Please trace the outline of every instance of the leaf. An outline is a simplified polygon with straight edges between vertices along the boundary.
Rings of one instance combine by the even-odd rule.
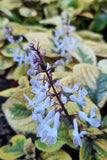
[[[77,34],[78,34],[85,40],[89,40],[87,41],[92,40],[90,41],[94,40],[92,41],[98,41],[102,39],[103,38],[102,34],[91,32],[93,31],[85,30],[81,30],[83,31],[78,31]]]
[[[93,14],[89,12],[84,12],[79,15],[81,16],[92,19],[94,18]]]
[[[6,18],[0,17],[0,27],[3,27],[9,23],[9,20]]]
[[[101,127],[107,127],[107,114],[103,119],[101,125]]]
[[[98,62],[98,66],[99,66],[102,72],[107,73],[107,59],[103,59]]]
[[[78,48],[76,58],[82,63],[87,63],[96,65],[96,58],[94,53],[92,49],[82,42],[80,43],[78,43]]]
[[[0,1],[0,3],[1,9],[5,9],[6,8],[10,10],[17,8],[19,8],[22,4],[21,0],[4,0]]]
[[[0,96],[5,97],[9,97],[15,94],[19,89],[19,87],[15,87],[17,88],[12,88],[6,89],[2,91],[0,91]]]
[[[89,136],[95,135],[99,135],[103,134],[102,131],[97,128],[89,127],[91,128],[89,128],[85,131],[89,132]]]
[[[37,13],[35,9],[27,8],[29,7],[21,7],[19,10],[20,15],[24,17],[33,17],[37,16]]]
[[[105,73],[101,73],[103,72],[99,71],[99,76],[100,77],[96,78],[96,83],[95,81],[96,88],[94,89],[88,86],[86,86],[86,88],[88,92],[89,96],[91,99],[97,106],[102,107],[102,103],[104,106],[105,101],[105,97],[107,97],[107,74]],[[103,98],[104,96],[104,100]]]
[[[72,159],[68,153],[63,150],[59,150],[59,151],[51,153],[44,153],[44,152],[40,154],[40,158],[42,158],[42,160],[72,160]]]
[[[27,77],[25,76],[21,76],[18,82],[20,87],[21,88],[28,87],[29,86],[29,82]]]
[[[14,13],[11,12],[8,8],[8,7],[4,8],[0,10],[5,13],[8,17],[18,23],[21,23],[22,22],[19,16]],[[7,3],[7,2],[6,1],[6,3]]]
[[[9,141],[13,144],[11,145],[7,145],[0,148],[0,157],[1,159],[10,160],[15,160],[17,158],[22,157],[20,156],[24,155],[24,144],[26,140],[25,136],[21,135],[17,135],[15,136]]]
[[[79,108],[81,107],[75,103],[77,102],[68,102],[66,106],[66,107],[68,111],[69,115],[73,115],[78,114],[79,111],[83,111],[89,118],[89,115],[91,111],[92,108],[96,108],[97,109],[95,113],[96,113],[96,117],[99,119],[101,119],[100,111],[99,110],[97,106],[87,97],[85,97],[85,100],[87,104],[87,107],[83,107]],[[83,130],[87,130],[88,125],[87,124],[85,121],[77,117],[78,125],[82,125],[81,124],[83,125]],[[71,131],[70,136],[72,139],[73,137],[71,136],[72,132]]]
[[[92,160],[92,149],[91,145],[87,140],[82,147],[81,146],[79,154],[80,160]]]
[[[69,135],[68,128],[63,122],[62,124],[58,131],[58,140],[59,140],[70,146],[70,147],[75,149],[75,145],[74,147],[73,142]]]
[[[37,122],[33,120],[32,119],[32,115],[30,115],[26,117],[24,116],[25,117],[14,118],[14,115],[10,112],[10,108],[14,108],[14,104],[21,104],[25,106],[29,107],[28,102],[25,98],[23,94],[25,93],[29,98],[33,99],[34,95],[34,94],[31,93],[31,89],[32,89],[31,87],[27,87],[27,88],[22,89],[17,92],[17,93],[12,96],[2,105],[2,109],[8,122],[12,129],[16,131],[18,134],[18,132],[25,133],[36,133],[36,129],[35,129],[37,125]]]
[[[13,104],[14,106],[14,108],[10,108],[11,114],[15,115],[14,116],[14,118],[21,117],[28,116],[32,114],[32,111],[28,110],[27,107],[21,104]]]
[[[94,150],[97,152],[97,157],[102,157],[103,160],[106,160],[107,158],[107,140],[101,139],[99,139],[95,141],[93,145]]]
[[[49,32],[44,32],[46,33],[42,32],[33,32],[35,33],[31,33],[25,34],[25,38],[30,42],[32,42],[36,45],[34,46],[37,47],[37,43],[39,42],[41,47],[40,50],[42,54],[43,52],[43,50],[46,49],[46,57],[52,58],[56,58],[61,56],[57,54],[51,52],[51,48],[55,49],[55,47],[53,43],[52,44],[50,40],[49,39],[49,38],[53,39],[53,37],[51,33]]]
[[[72,73],[70,72],[54,72],[52,73],[53,79],[62,79],[63,78],[71,75],[72,77]]]
[[[97,89],[96,88],[96,83],[95,85],[96,81],[96,77],[97,79],[99,75],[99,72],[98,67],[95,66],[90,64],[78,64],[73,67],[74,79],[79,81],[77,82],[79,83],[83,83],[81,84],[86,85],[90,87],[91,88]]]
[[[84,85],[87,86],[87,90],[89,94],[91,99],[95,104],[99,105],[99,107],[102,107],[104,104],[107,98],[106,97],[107,94],[106,89],[106,80],[107,76],[106,74],[101,72],[99,73],[98,67],[92,66],[88,64],[78,64],[80,65],[75,65],[73,69],[74,71],[74,79],[79,79],[79,84],[80,82]],[[98,93],[96,92],[97,90],[98,92]]]
[[[1,50],[1,52],[2,54],[7,57],[13,57],[14,55],[12,51],[11,53],[11,49],[15,50],[19,47],[18,44],[8,44],[8,46],[7,44],[3,50]]]
[[[24,146],[24,152],[26,155],[26,157],[24,158],[28,159],[35,158],[35,146],[32,142],[32,139],[30,138],[28,138],[25,143]]]
[[[64,141],[57,140],[56,144],[52,144],[51,146],[46,145],[48,144],[42,143],[41,143],[40,139],[39,139],[35,141],[35,144],[36,148],[40,150],[40,151],[47,152],[49,153],[54,152],[60,149],[65,143]]]
[[[106,43],[102,43],[100,42],[98,43],[88,43],[88,44],[93,50],[96,56],[107,58],[107,44]]]
[[[13,59],[6,57],[5,57],[2,55],[0,55],[0,70],[2,70],[10,68],[12,65],[13,67],[14,61],[13,63]]]
[[[28,67],[27,69],[24,65],[23,63],[21,66],[16,68],[14,72],[14,76],[13,74],[14,78],[14,80],[19,80],[22,75],[27,74]]]
[[[49,18],[45,20],[40,20],[40,24],[47,25],[55,25],[57,29],[61,29],[60,28],[62,24],[61,17],[59,16],[55,16],[50,18]]]
[[[99,32],[101,31],[106,27],[107,23],[107,14],[99,14],[101,15],[97,16],[93,23],[92,28],[94,31]]]

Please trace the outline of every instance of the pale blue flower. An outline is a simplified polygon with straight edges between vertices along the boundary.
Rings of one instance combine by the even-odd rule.
[[[79,89],[78,93],[79,97],[77,97],[73,95],[69,96],[70,100],[77,103],[82,106],[87,106],[87,105],[84,98],[87,94],[87,90],[83,89]],[[78,88],[78,87],[77,86],[77,88]],[[74,90],[75,90],[75,89],[74,88]]]
[[[77,103],[82,106],[87,106],[87,104],[82,96],[82,99],[81,97],[77,98],[76,96],[72,95],[68,97],[70,98],[70,100]]]
[[[76,93],[78,91],[79,87],[81,84],[82,83],[77,83],[79,84],[75,84],[72,89],[71,89],[67,87],[62,87],[64,92],[69,93]]]
[[[41,123],[38,127],[38,136],[42,138],[40,139],[42,143],[46,141],[47,139],[47,143],[49,146],[56,143],[57,139],[57,132],[60,125],[60,120],[59,122],[60,115],[58,111],[55,115],[53,115],[50,119],[49,118],[47,122],[45,118],[45,122],[43,126],[43,123],[41,126]],[[51,129],[50,124],[51,124],[54,123],[54,125]]]
[[[57,80],[55,83],[55,85],[58,89],[59,88],[61,84],[60,85],[60,81]]]
[[[67,102],[67,97],[65,95],[64,97],[62,93],[61,98],[61,100],[63,104],[66,104]]]
[[[73,134],[74,137],[73,142],[74,146],[77,147],[79,146],[82,147],[82,142],[81,138],[85,137],[83,136],[88,134],[89,134],[89,133],[85,131],[81,131],[79,134],[78,129],[78,127],[76,119],[74,119],[73,122],[74,126],[74,130],[72,134]]]
[[[101,121],[97,118],[95,117],[96,115],[95,116],[95,111],[98,109],[94,108],[92,109],[91,110],[91,114],[89,118],[88,117],[83,111],[78,112],[78,114],[79,118],[80,118],[89,123],[91,126],[96,128],[100,126],[101,125]]]

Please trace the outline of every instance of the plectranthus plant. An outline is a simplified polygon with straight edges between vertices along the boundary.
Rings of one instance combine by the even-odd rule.
[[[32,119],[38,123],[37,128],[36,126],[37,133],[37,137],[39,137],[41,142],[46,144],[50,146],[57,143],[59,133],[64,122],[68,130],[73,129],[72,135],[73,137],[73,145],[76,147],[82,147],[84,143],[85,145],[85,140],[90,134],[87,130],[83,130],[83,125],[81,122],[87,123],[87,128],[92,127],[99,128],[101,124],[101,120],[97,118],[96,117],[96,108],[92,108],[88,117],[82,109],[87,107],[87,104],[85,98],[88,94],[86,89],[82,88],[80,83],[75,84],[72,88],[72,89],[67,87],[61,86],[60,81],[56,80],[53,80],[52,73],[55,69],[58,64],[58,61],[56,62],[51,66],[47,63],[45,61],[46,49],[42,54],[38,43],[36,48],[33,43],[30,43],[30,48],[32,52],[31,53],[30,61],[31,69],[29,69],[27,73],[31,78],[30,82],[32,86],[32,87],[31,91],[34,95],[33,99],[30,99],[25,93],[24,95],[25,99],[27,99],[29,105],[32,110]],[[75,103],[75,102],[80,106],[81,110],[75,114],[69,112],[67,107],[66,105],[70,102]],[[66,119],[68,123],[65,123]]]
[[[76,29],[76,27],[70,25],[70,21],[68,16],[65,21],[63,18],[62,21],[62,25],[59,31],[55,30],[57,29],[54,30],[55,36],[54,42],[56,46],[56,52],[59,53],[60,53],[61,57],[62,57],[60,61],[60,64],[61,62],[64,66],[65,65],[69,64],[72,60],[72,54],[74,50],[76,53],[77,47],[77,45],[78,39],[73,38],[72,33],[73,35],[73,33]]]
[[[13,61],[18,63],[18,65],[20,68],[23,63],[25,67],[29,66],[30,62],[30,52],[31,52],[28,48],[27,46],[22,46],[21,42],[23,41],[23,37],[22,36],[18,37],[18,38],[14,36],[13,32],[13,28],[11,27],[5,27],[3,30],[4,33],[8,41],[12,44],[18,44],[18,48],[17,46],[16,50],[12,49],[9,50],[14,54],[13,57]]]

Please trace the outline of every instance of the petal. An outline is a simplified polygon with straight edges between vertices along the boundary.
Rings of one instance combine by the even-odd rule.
[[[80,137],[79,136],[75,136],[77,137],[74,137],[73,142],[74,146],[77,147],[79,146],[82,147],[82,142]]]
[[[72,89],[66,87],[62,87],[63,91],[67,93],[73,93],[72,90]]]
[[[80,137],[84,137],[82,136],[89,134],[89,132],[83,131],[81,132],[80,133]]]
[[[69,95],[70,100],[76,102],[78,101],[78,98],[73,95],[71,95],[70,97]]]
[[[51,109],[48,113],[44,120],[45,120],[45,122],[49,121],[49,119],[50,119],[54,116],[55,112],[55,109]]]
[[[34,114],[33,112],[32,119],[40,123],[42,123],[43,119],[41,115],[42,114]]]
[[[67,97],[62,95],[61,94],[61,99],[63,104],[66,104],[67,102]]]
[[[55,115],[54,120],[54,128],[57,128],[58,129],[60,125],[60,120],[59,122],[60,114],[58,111]]]
[[[97,118],[90,118],[89,122],[91,126],[97,128],[101,125],[101,121]]]
[[[79,112],[78,113],[78,117],[84,120],[85,121],[89,121],[89,119],[86,114],[82,111],[81,111]]]
[[[78,91],[79,97],[85,97],[87,94],[88,93],[86,89],[81,89]]]
[[[73,120],[74,130],[72,134],[74,135],[72,136],[78,136],[78,129],[77,120],[75,119]]]
[[[94,108],[91,109],[91,114],[90,118],[92,118],[96,116],[95,113],[95,111],[98,109],[94,107]]]

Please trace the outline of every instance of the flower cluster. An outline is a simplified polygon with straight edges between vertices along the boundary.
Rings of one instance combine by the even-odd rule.
[[[37,130],[38,132],[37,137],[40,137],[40,140],[42,143],[45,142],[49,145],[55,144],[57,140],[58,132],[58,130],[61,124],[62,120],[61,116],[63,116],[63,112],[65,113],[66,119],[67,117],[69,121],[74,127],[73,135],[74,137],[73,142],[76,147],[80,146],[81,148],[82,144],[82,139],[83,139],[85,135],[89,134],[88,132],[80,130],[77,123],[76,117],[72,118],[71,117],[66,109],[64,105],[69,101],[75,102],[82,106],[87,107],[86,100],[85,102],[85,97],[87,93],[86,89],[82,89],[80,86],[81,84],[79,83],[74,85],[72,89],[71,89],[67,87],[61,87],[59,80],[53,81],[52,76],[52,70],[57,66],[59,62],[58,61],[52,66],[49,65],[49,63],[45,64],[45,59],[46,51],[44,50],[43,54],[41,54],[39,46],[39,42],[36,49],[33,43],[30,44],[30,45],[31,51],[32,49],[31,56],[31,60],[30,65],[31,63],[31,69],[28,70],[27,74],[31,76],[35,76],[38,78],[32,78],[30,81],[32,88],[31,92],[35,95],[33,99],[31,99],[27,96],[24,94],[25,97],[28,101],[30,108],[33,108],[32,117],[36,122],[38,122]],[[76,114],[77,117],[82,119],[89,123],[92,127],[99,127],[101,123],[99,119],[94,116],[96,116],[95,114],[96,108],[92,108],[91,113],[89,119],[86,114],[82,111],[78,112],[78,114]],[[55,96],[57,99],[57,105],[60,105],[60,109],[51,106],[56,105],[56,103],[53,99]],[[47,75],[42,76],[41,73],[45,73]],[[57,91],[56,88],[59,88],[60,91]],[[50,90],[53,89],[53,92]]]
[[[5,35],[8,41],[12,44],[13,44],[17,43],[19,46],[19,47],[15,49],[17,50],[10,49],[10,51],[14,54],[13,59],[13,61],[17,62],[19,67],[24,63],[25,67],[27,67],[30,63],[30,52],[31,52],[28,48],[27,46],[22,47],[20,43],[23,41],[23,37],[21,35],[19,38],[15,38],[15,36],[13,34],[13,29],[11,27],[7,27],[3,29]]]
[[[50,88],[52,87],[54,88],[52,81],[52,75],[51,71],[53,67],[52,67],[48,64],[49,63],[45,64],[44,59],[39,50],[39,45],[36,51],[33,44],[31,42],[30,46],[31,48],[34,52],[31,53],[31,64],[32,68],[28,70],[27,74],[30,75],[36,75],[37,77],[37,79],[33,78],[30,80],[30,82],[33,88],[33,89],[30,91],[36,95],[34,96],[33,100],[32,100],[24,94],[25,98],[28,100],[30,107],[30,108],[34,108],[34,110],[32,113],[32,118],[39,123],[37,128],[38,132],[37,137],[40,137],[42,143],[46,141],[47,141],[47,144],[50,145],[55,144],[57,140],[57,131],[60,125],[60,113],[55,109],[51,109],[49,112],[48,111],[47,109],[55,104],[54,100],[52,98],[55,96],[51,93],[50,95]],[[41,76],[42,71],[43,72],[46,72],[49,79],[49,80],[46,78]],[[60,85],[58,81],[57,81],[53,83],[57,86]],[[44,50],[44,54],[45,56],[45,52]],[[48,112],[48,114],[46,114],[47,112]]]
[[[71,37],[73,32],[77,29],[76,28],[71,26],[70,27],[70,22],[68,18],[66,21],[63,19],[62,20],[62,26],[59,32],[56,30],[54,30],[55,34],[56,38],[55,36],[55,40],[54,42],[57,48],[57,52],[60,52],[61,58],[62,56],[65,60],[65,62],[61,60],[61,63],[66,64],[68,64],[71,60],[72,62],[72,51],[76,50],[77,48],[77,43],[78,39],[73,39],[75,38]]]

